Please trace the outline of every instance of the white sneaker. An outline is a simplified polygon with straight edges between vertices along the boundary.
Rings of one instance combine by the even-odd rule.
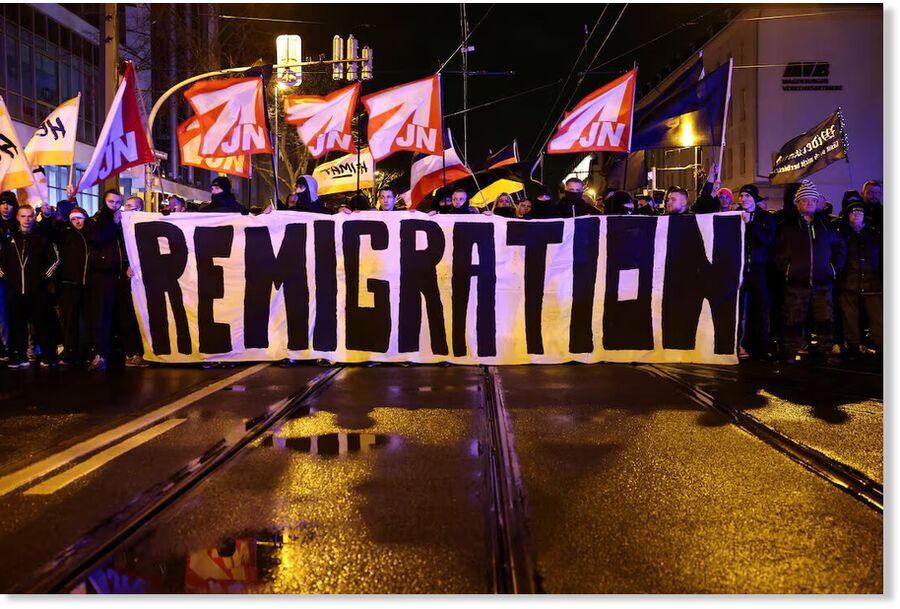
[[[136,355],[126,358],[125,363],[125,367],[140,367],[142,368],[150,366],[142,357],[140,354],[136,354]]]

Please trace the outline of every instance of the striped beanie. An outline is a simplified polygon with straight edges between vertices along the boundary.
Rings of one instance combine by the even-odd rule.
[[[796,202],[802,198],[808,197],[819,198],[819,193],[812,181],[808,180],[802,180],[798,189],[794,196],[794,201]]]

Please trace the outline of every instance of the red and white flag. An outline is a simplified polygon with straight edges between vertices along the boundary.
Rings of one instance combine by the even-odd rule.
[[[72,165],[74,161],[77,125],[81,93],[79,95],[64,102],[51,113],[41,124],[25,148],[25,154],[28,161],[33,167],[45,165]]]
[[[77,187],[76,192],[84,191],[99,182],[117,174],[131,167],[155,161],[145,126],[140,114],[135,85],[135,73],[132,65],[129,61],[122,81],[117,91],[99,136],[92,158]]]
[[[447,131],[446,138],[448,145],[443,154],[429,155],[416,155],[413,160],[411,171],[410,209],[414,209],[428,194],[447,183],[471,176],[472,172],[465,165],[459,157],[453,146],[449,131]]]
[[[441,140],[442,120],[440,98],[440,75],[434,76],[395,87],[363,97],[362,101],[369,115],[368,128],[368,142],[374,158],[378,161],[399,150],[409,150],[419,152],[427,155],[440,154],[443,144]]]
[[[31,169],[28,164],[22,147],[19,142],[18,136],[4,101],[0,96],[0,191],[12,190],[31,186],[33,182]]]
[[[320,158],[329,152],[340,151],[351,153],[357,152],[352,135],[351,124],[360,89],[360,82],[333,92],[326,96],[309,96],[305,95],[285,96],[284,107],[286,122],[297,126],[299,136],[314,158]]]
[[[217,172],[248,178],[250,177],[250,167],[251,159],[250,155],[237,155],[226,157],[206,157],[200,156],[199,151],[201,139],[201,130],[199,120],[195,117],[191,117],[177,127],[177,136],[180,150],[181,164]]]
[[[205,157],[226,157],[242,154],[252,154],[273,153],[266,124],[262,79],[257,77],[201,81],[194,85],[183,94],[193,109],[201,127],[201,139],[198,154]]]
[[[547,153],[565,153],[595,151],[629,152],[631,144],[632,124],[637,72],[637,67],[592,93],[579,102],[571,112],[566,113],[555,134],[548,143]]]

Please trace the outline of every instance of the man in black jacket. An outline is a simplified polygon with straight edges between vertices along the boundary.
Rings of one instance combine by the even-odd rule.
[[[122,194],[113,189],[104,193],[103,202],[98,212],[87,227],[87,236],[90,249],[88,282],[90,286],[91,310],[96,354],[88,370],[104,370],[112,351],[114,334],[118,334],[126,357],[126,366],[145,366],[141,354],[141,345],[131,298],[130,285],[130,269],[125,249],[121,221]]]
[[[17,202],[15,193],[11,191],[0,192],[0,244],[7,240],[16,229],[17,224],[15,217]],[[10,347],[10,341],[8,319],[8,314],[6,308],[6,281],[0,277],[0,361],[7,361]]]
[[[585,201],[583,197],[583,191],[584,185],[582,180],[572,177],[565,181],[565,191],[556,206],[556,217],[563,218],[567,218],[591,215],[601,215],[599,210]]]
[[[213,213],[240,213],[244,215],[249,215],[249,210],[239,203],[232,193],[230,182],[227,177],[219,176],[213,180],[210,188],[211,198],[211,202],[198,211]]]
[[[869,339],[878,354],[882,349],[882,324],[883,308],[882,297],[881,234],[875,229],[866,225],[865,206],[862,202],[853,202],[848,205],[844,212],[847,222],[841,229],[841,235],[846,245],[847,257],[846,266],[839,279],[839,304],[843,328],[844,339],[847,345],[846,359],[854,359],[858,356],[861,342],[860,317],[860,301],[865,309],[869,330]]]
[[[741,290],[741,322],[740,329],[742,336],[738,354],[742,358],[761,358],[768,357],[770,349],[769,318],[770,310],[770,298],[767,272],[771,257],[771,251],[775,240],[776,224],[771,214],[757,205],[763,200],[756,186],[752,184],[741,186],[739,197],[745,229],[745,252],[743,278]]]
[[[87,212],[80,207],[75,206],[69,211],[68,222],[59,220],[53,223],[53,239],[59,250],[61,261],[58,274],[59,302],[61,308],[64,351],[60,364],[67,365],[78,363],[87,356],[89,345],[89,301],[87,287],[90,256],[90,248],[87,237],[85,224],[88,220]]]
[[[58,250],[45,235],[36,230],[36,212],[29,204],[18,208],[16,214],[19,229],[3,241],[0,247],[0,275],[6,282],[6,301],[10,330],[10,368],[28,367],[27,351],[29,322],[33,324],[36,332],[36,340],[41,350],[41,367],[53,366],[56,362],[56,349],[52,342],[50,331],[52,310],[50,306],[48,285],[59,263]]]
[[[798,212],[795,218],[785,220],[777,239],[775,264],[784,279],[783,330],[786,350],[789,361],[798,362],[803,358],[800,354],[804,340],[806,319],[812,310],[814,328],[822,354],[830,354],[833,344],[833,326],[832,287],[845,261],[846,253],[844,243],[834,228],[829,226],[816,211],[819,193],[810,180],[804,180],[796,192],[794,201]]]

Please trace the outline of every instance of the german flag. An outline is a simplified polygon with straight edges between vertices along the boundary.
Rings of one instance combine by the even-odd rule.
[[[485,164],[484,170],[489,170],[501,167],[514,164],[519,162],[519,155],[517,142],[515,139],[512,144],[489,156]]]

